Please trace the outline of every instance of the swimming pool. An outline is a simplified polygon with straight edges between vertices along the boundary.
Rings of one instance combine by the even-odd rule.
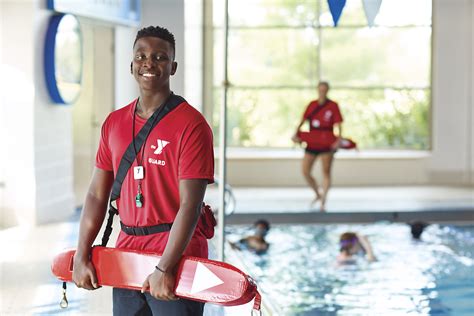
[[[457,316],[474,315],[474,226],[450,226],[430,225],[423,234],[421,242],[415,242],[411,238],[408,225],[381,223],[365,225],[275,225],[266,238],[272,244],[267,254],[260,256],[247,252],[239,252],[238,256],[244,261],[247,269],[256,279],[281,315],[453,315]],[[338,236],[345,231],[356,231],[369,237],[379,261],[369,264],[361,257],[355,265],[337,266],[334,259],[338,253]],[[227,229],[229,240],[233,241],[251,232],[247,227],[233,226]]]

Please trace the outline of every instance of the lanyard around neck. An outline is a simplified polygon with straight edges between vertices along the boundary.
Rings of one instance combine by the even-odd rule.
[[[144,153],[148,136],[150,135],[151,129],[148,131],[145,137],[143,144],[141,148],[141,158],[139,162],[138,152],[135,143],[135,127],[136,115],[138,107],[140,100],[138,99],[134,110],[132,126],[132,140],[133,148],[135,153],[135,157],[137,164],[137,166],[143,166]],[[152,126],[154,126],[157,118],[163,109],[164,108],[164,104],[167,100],[163,101],[165,102],[155,111],[159,111],[152,121]]]

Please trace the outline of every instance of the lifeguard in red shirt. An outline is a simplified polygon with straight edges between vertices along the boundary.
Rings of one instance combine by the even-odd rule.
[[[117,202],[121,223],[121,231],[116,244],[116,248],[121,248],[154,252],[162,255],[156,267],[143,282],[142,291],[113,288],[113,315],[153,315],[187,316],[203,315],[204,303],[178,298],[174,295],[175,269],[182,255],[208,258],[207,239],[200,230],[196,229],[207,184],[213,182],[214,164],[212,132],[204,117],[184,100],[174,108],[148,133],[141,148],[135,148],[136,157],[122,183],[121,194]],[[90,290],[97,289],[97,277],[89,256],[92,244],[98,233],[105,216],[109,195],[122,158],[128,146],[135,146],[134,139],[149,118],[171,98],[170,78],[177,70],[174,36],[166,28],[149,26],[138,31],[134,44],[130,71],[138,84],[140,95],[128,105],[111,113],[104,122],[93,175],[81,215],[78,246],[74,259],[73,279],[77,286]]]
[[[308,144],[305,150],[302,166],[302,171],[305,179],[315,193],[315,197],[312,203],[312,206],[320,200],[320,210],[325,211],[326,202],[331,183],[331,170],[334,154],[340,146],[342,131],[342,123],[343,119],[337,103],[331,100],[327,96],[330,85],[326,82],[320,82],[318,85],[318,99],[313,101],[308,105],[301,121],[298,126],[295,134],[292,138],[294,142],[301,143],[302,139],[299,136],[301,127],[308,121],[310,133],[317,136],[318,142]],[[319,157],[322,163],[323,175],[322,190],[320,190],[317,182],[311,173],[313,166]],[[337,131],[335,135],[334,130]]]

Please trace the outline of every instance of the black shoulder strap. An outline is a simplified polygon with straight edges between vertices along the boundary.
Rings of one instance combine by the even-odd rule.
[[[321,111],[328,103],[329,101],[329,99],[326,99],[325,103],[321,105],[316,106],[316,107],[311,113],[308,117],[308,120],[311,120],[311,118]]]
[[[102,239],[101,245],[105,247],[107,244],[112,231],[113,218],[115,214],[119,214],[117,208],[112,205],[112,202],[116,201],[120,196],[122,184],[128,172],[136,157],[136,153],[134,147],[133,142],[131,142],[122,157],[112,186],[112,191],[110,197],[108,216],[106,227]],[[162,107],[156,111],[152,115],[141,129],[135,138],[135,146],[139,152],[146,138],[150,131],[169,113],[180,104],[186,101],[183,97],[176,95],[172,93]]]

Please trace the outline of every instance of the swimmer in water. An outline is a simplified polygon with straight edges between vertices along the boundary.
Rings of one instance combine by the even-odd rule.
[[[420,221],[416,221],[409,223],[412,237],[414,240],[421,241],[421,236],[424,230],[428,225],[427,223]]]
[[[362,252],[365,254],[366,258],[370,263],[377,260],[373,252],[372,247],[367,237],[353,232],[344,232],[340,237],[340,252],[337,258],[337,263],[342,264],[355,263],[355,256]]]
[[[269,247],[269,243],[264,239],[270,229],[270,225],[268,221],[261,219],[254,223],[255,231],[254,235],[251,235],[241,239],[235,243],[230,242],[230,244],[233,249],[240,250],[247,249],[257,254],[261,254],[267,251]]]

